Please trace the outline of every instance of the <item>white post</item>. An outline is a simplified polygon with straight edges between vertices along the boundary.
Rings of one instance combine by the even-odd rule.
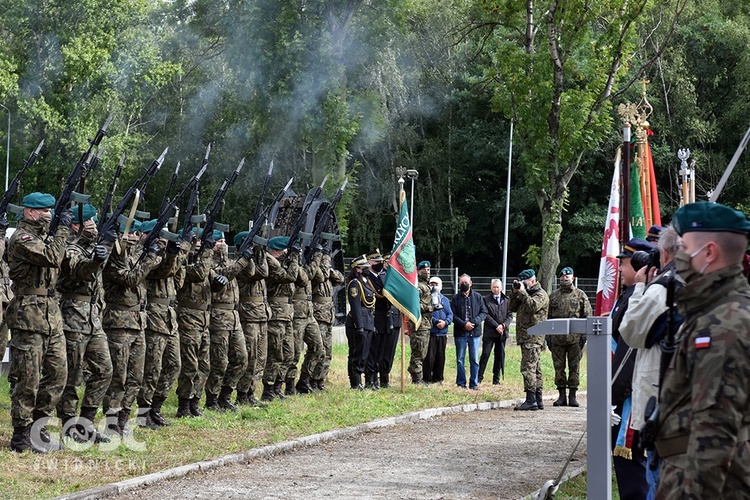
[[[11,113],[9,109],[4,105],[0,103],[0,106],[7,111],[8,115],[7,143],[6,152],[6,160],[5,183],[5,190],[8,190],[9,181],[8,176],[9,178],[9,162],[10,144],[11,122]]]
[[[510,190],[511,182],[512,159],[513,141],[513,122],[511,119],[510,130],[510,138],[508,162],[508,169],[506,191],[506,201],[505,224],[504,234],[503,253],[502,279],[503,287],[507,286],[507,263],[508,251],[509,229],[508,227],[509,223]],[[505,289],[501,291],[505,294]]]

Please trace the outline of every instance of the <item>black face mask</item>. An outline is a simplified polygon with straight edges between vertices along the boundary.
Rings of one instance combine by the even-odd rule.
[[[372,264],[371,268],[373,272],[378,273],[382,271],[383,269],[383,265],[382,263]]]
[[[459,287],[462,292],[468,292],[471,286],[469,283],[460,283]]]

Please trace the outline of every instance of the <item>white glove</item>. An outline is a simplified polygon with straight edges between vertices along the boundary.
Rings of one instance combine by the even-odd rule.
[[[611,426],[614,426],[612,427],[619,425],[621,421],[621,416],[615,413],[616,405],[613,406],[611,406],[611,416],[610,414]]]

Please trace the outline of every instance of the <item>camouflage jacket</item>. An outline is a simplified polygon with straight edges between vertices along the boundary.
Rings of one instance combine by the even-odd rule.
[[[9,267],[7,263],[6,247],[5,230],[0,230],[0,302],[4,305],[8,303],[12,299],[13,295],[10,284],[9,271]]]
[[[585,318],[592,315],[592,309],[587,295],[573,284],[561,282],[559,288],[551,293],[549,297],[549,303],[548,318]],[[569,344],[578,343],[582,334],[571,334],[567,335],[550,335],[549,339],[551,343],[560,344]]]
[[[266,281],[268,289],[268,298],[271,311],[271,316],[268,320],[283,321],[293,321],[294,309],[291,300],[295,292],[295,285],[300,267],[298,255],[293,258],[285,259],[283,263],[269,255],[268,261],[269,269],[269,275]]]
[[[177,334],[176,291],[173,277],[179,274],[183,259],[190,247],[189,243],[182,241],[177,254],[168,252],[164,256],[159,265],[149,272],[145,282],[147,290],[147,322],[146,329],[166,335]]]
[[[210,318],[211,288],[210,281],[212,273],[213,252],[203,252],[199,254],[194,253],[186,259],[184,270],[184,282],[177,292],[178,306],[177,312],[179,331],[203,331],[207,330]]]
[[[104,304],[103,288],[101,275],[104,262],[98,262],[93,259],[93,250],[96,243],[80,240],[68,242],[66,255],[62,263],[60,275],[57,284],[57,289],[61,296],[60,304],[64,330],[70,332],[89,334],[102,331],[101,315]]]
[[[233,330],[237,328],[241,328],[238,310],[239,302],[239,288],[237,275],[252,262],[242,257],[236,260],[229,260],[228,255],[222,251],[214,251],[213,270],[215,274],[222,275],[228,279],[228,283],[223,287],[218,285],[212,280],[211,284],[212,288],[210,324],[209,329],[214,331]]]
[[[147,324],[146,306],[147,302],[147,292],[145,280],[150,271],[160,264],[162,257],[148,251],[139,264],[138,260],[142,246],[138,244],[134,245],[124,242],[120,252],[113,251],[105,266],[102,274],[105,298],[105,306],[102,323],[105,329],[121,329],[144,330]]]
[[[721,498],[736,497],[737,492],[726,491],[726,484],[744,484],[750,467],[748,437],[750,397],[750,288],[740,266],[736,265],[699,277],[685,285],[677,297],[677,304],[684,321],[678,333],[677,349],[662,382],[656,446],[663,459],[678,466],[684,474],[681,494],[686,498]]]
[[[267,292],[265,279],[268,275],[269,266],[267,256],[269,255],[261,249],[256,251],[251,262],[237,277],[240,293],[240,304],[239,308],[240,318],[242,322],[266,322],[270,316],[270,309],[267,299]]]
[[[308,263],[300,268],[297,279],[295,282],[295,295],[293,296],[294,316],[295,319],[305,319],[311,317],[313,313],[312,298],[312,284],[314,279],[321,280],[322,276],[319,265],[320,259],[320,253],[316,252]]]
[[[523,288],[519,289],[513,289],[511,293],[510,304],[510,310],[517,313],[516,320],[516,343],[520,345],[526,343],[544,345],[544,335],[528,335],[527,329],[547,319],[548,308],[549,304],[549,297],[538,281],[532,287],[527,290]]]
[[[334,322],[333,286],[339,286],[344,284],[344,277],[342,273],[332,268],[330,255],[322,255],[320,263],[320,272],[313,277],[313,292],[312,290],[314,316],[317,321],[330,324]]]
[[[428,281],[419,276],[418,279],[418,286],[420,302],[420,308],[422,319],[419,327],[419,331],[429,331],[431,327],[431,320],[432,312],[434,308],[431,299],[431,292]],[[414,328],[413,322],[411,325],[412,329]]]
[[[50,335],[62,331],[62,319],[55,290],[60,266],[65,255],[66,241],[70,233],[67,227],[61,226],[54,237],[45,243],[46,231],[46,223],[22,219],[8,243],[8,259],[13,291],[15,296],[8,306],[6,320],[10,330],[23,330]]]

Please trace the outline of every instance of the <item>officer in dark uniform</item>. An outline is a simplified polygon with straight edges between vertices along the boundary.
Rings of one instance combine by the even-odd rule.
[[[364,273],[369,270],[370,266],[366,256],[363,255],[354,259],[351,264],[352,269],[347,280],[347,295],[350,308],[346,321],[346,333],[349,347],[348,366],[351,389],[364,390],[361,377],[364,372],[369,353],[372,338],[375,328],[374,312],[375,300],[374,292]]]
[[[383,292],[385,277],[385,272],[383,268],[383,258],[378,249],[367,255],[367,257],[371,268],[363,273],[375,295],[375,308],[374,313],[375,329],[366,366],[366,385],[374,390],[379,390],[379,365],[384,353],[386,336],[389,330],[388,317],[389,303]]]
[[[388,302],[388,315],[387,332],[382,342],[382,355],[379,361],[380,379],[380,387],[385,388],[390,388],[389,378],[400,336],[402,321],[401,312],[394,305]],[[391,253],[383,254],[384,264],[384,271],[387,270]],[[385,281],[385,272],[382,277],[384,283]]]

